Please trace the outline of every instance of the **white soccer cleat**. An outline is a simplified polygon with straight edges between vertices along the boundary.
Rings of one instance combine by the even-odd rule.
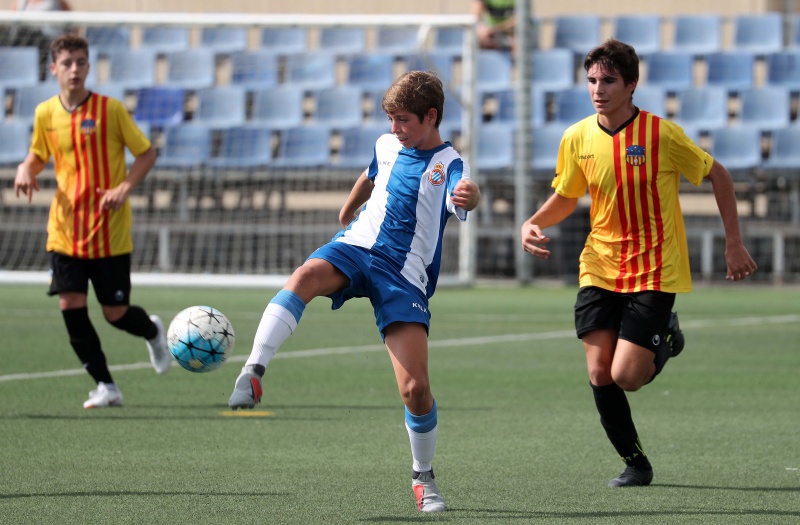
[[[87,409],[123,406],[123,401],[122,394],[114,383],[109,383],[99,382],[96,389],[89,392],[89,399],[82,406]]]
[[[229,399],[228,406],[234,410],[241,408],[254,408],[260,401],[263,393],[261,382],[261,378],[251,370],[251,367],[245,366],[242,370],[235,383],[234,390]]]
[[[163,323],[159,316],[155,315],[150,315],[150,319],[158,327],[158,332],[155,338],[146,341],[147,348],[149,352],[152,366],[158,374],[163,374],[169,371],[172,362],[172,358],[167,345],[166,336]]]
[[[433,471],[421,472],[412,471],[412,487],[416,500],[418,510],[422,512],[441,512],[446,510],[446,504],[440,493],[435,481]]]

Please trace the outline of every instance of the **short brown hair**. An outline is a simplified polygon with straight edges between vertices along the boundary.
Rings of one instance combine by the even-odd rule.
[[[408,111],[417,115],[421,123],[430,108],[437,109],[437,119],[435,125],[437,129],[443,117],[444,91],[442,82],[434,73],[427,71],[410,71],[396,79],[385,93],[382,102],[382,108],[388,114],[401,110]]]
[[[86,53],[88,59],[89,55],[89,45],[87,40],[78,36],[68,34],[64,34],[56,38],[51,44],[50,49],[52,62],[56,62],[57,57],[60,52],[64,50],[71,52],[83,49]]]
[[[607,40],[602,44],[591,50],[587,55],[584,61],[584,68],[587,72],[593,64],[599,64],[604,67],[607,71],[618,73],[622,78],[626,86],[638,81],[639,76],[639,59],[633,47],[625,43],[612,38]]]

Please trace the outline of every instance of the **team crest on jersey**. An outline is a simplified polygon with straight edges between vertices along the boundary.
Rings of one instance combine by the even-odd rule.
[[[82,121],[80,129],[81,134],[86,136],[93,135],[96,130],[96,125],[94,120],[91,119],[87,119]]]
[[[428,176],[430,183],[436,186],[443,184],[445,180],[444,167],[442,163],[437,163],[434,167],[429,173]]]
[[[633,145],[626,148],[626,162],[633,166],[640,166],[645,164],[645,151],[644,147],[637,145]]]

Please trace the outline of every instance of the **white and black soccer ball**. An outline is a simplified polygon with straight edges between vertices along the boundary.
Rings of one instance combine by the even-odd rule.
[[[232,353],[234,347],[235,337],[233,328],[227,317],[217,309],[207,306],[192,306],[178,313],[171,322],[167,334],[167,343],[173,357],[183,368],[192,372],[202,373],[214,370],[223,364]]]

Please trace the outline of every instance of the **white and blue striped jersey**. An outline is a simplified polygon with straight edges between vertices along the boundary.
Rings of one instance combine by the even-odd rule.
[[[434,292],[439,273],[443,232],[447,221],[453,213],[462,221],[466,220],[467,212],[453,205],[450,197],[458,181],[470,177],[469,167],[449,142],[431,150],[404,149],[393,134],[385,134],[376,141],[373,159],[366,174],[375,184],[371,196],[356,219],[337,235],[333,240],[373,250],[402,265],[400,271],[404,278],[422,291],[430,298]]]

